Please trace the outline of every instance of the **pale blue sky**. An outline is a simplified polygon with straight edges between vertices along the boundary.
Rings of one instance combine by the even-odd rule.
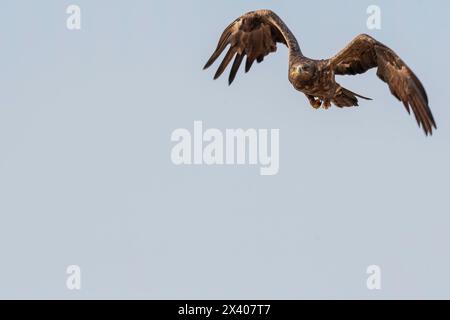
[[[45,1],[2,0],[0,6],[0,188],[0,298],[368,298],[450,298],[449,216],[450,110],[447,105],[450,46],[448,39],[450,2],[446,1],[216,1],[113,1],[109,0]],[[351,90],[375,99],[362,102],[359,109],[312,110],[304,96],[293,89],[287,79],[287,51],[282,47],[248,74],[239,73],[234,85],[228,88],[226,77],[212,82],[213,70],[201,71],[224,27],[245,11],[269,7],[279,14],[297,36],[304,53],[313,58],[326,58],[335,54],[360,32],[369,33],[392,48],[410,65],[425,85],[439,130],[427,139],[373,71],[363,76],[343,78],[339,81]],[[192,128],[193,120],[202,120],[208,128],[280,128],[280,173],[275,177],[261,177],[256,167],[175,167],[170,160],[170,134],[176,128]],[[384,288],[377,293],[366,290],[366,266],[373,264],[382,266]],[[65,267],[75,263],[82,268],[82,291],[72,292],[65,288]],[[82,10],[82,30],[73,32],[65,29],[65,8],[70,4],[79,4]],[[372,3],[382,7],[382,30],[372,32],[366,28],[366,9]]]

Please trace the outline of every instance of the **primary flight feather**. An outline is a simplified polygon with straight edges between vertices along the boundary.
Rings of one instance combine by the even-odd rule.
[[[229,85],[233,82],[240,66],[245,58],[245,72],[249,71],[255,60],[259,63],[263,61],[265,56],[276,51],[278,42],[287,46],[289,54],[289,80],[295,88],[306,95],[312,107],[328,109],[333,104],[339,107],[347,107],[358,106],[358,98],[372,100],[355,93],[339,85],[335,80],[335,75],[355,75],[364,73],[370,69],[377,68],[377,74],[380,79],[387,83],[392,94],[403,103],[408,113],[412,110],[419,126],[423,128],[426,135],[432,134],[436,124],[429,106],[427,94],[419,79],[400,57],[392,50],[368,35],[363,34],[359,35],[340,52],[332,58],[324,60],[314,60],[304,56],[295,37],[283,21],[273,12],[269,10],[260,10],[247,13],[232,22],[224,31],[220,38],[216,49],[203,69],[210,67],[228,46],[229,48],[214,77],[216,79],[221,76],[228,65],[233,61],[229,77]]]

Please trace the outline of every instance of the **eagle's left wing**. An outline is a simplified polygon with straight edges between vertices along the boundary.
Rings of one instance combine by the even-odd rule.
[[[216,49],[204,67],[204,69],[210,67],[228,46],[230,47],[216,73],[214,79],[219,78],[234,57],[234,60],[229,77],[229,84],[232,83],[245,56],[246,56],[245,72],[249,71],[252,65],[255,60],[259,63],[263,61],[265,56],[277,50],[277,43],[281,43],[285,45],[293,52],[301,53],[298,43],[292,33],[281,19],[273,12],[269,10],[259,10],[246,13],[233,22],[225,29],[220,38]]]
[[[422,126],[426,135],[431,134],[436,125],[431,111],[428,104],[428,98],[425,90],[419,79],[400,57],[392,50],[368,35],[363,34],[358,36],[345,48],[330,60],[331,65],[337,75],[349,75],[362,74],[372,68],[378,67],[377,74],[380,79],[387,83],[392,94],[403,103],[406,109],[410,113],[411,107],[416,118],[418,125]]]

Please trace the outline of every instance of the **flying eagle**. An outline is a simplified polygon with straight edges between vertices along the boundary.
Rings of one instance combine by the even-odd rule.
[[[387,83],[392,94],[403,103],[409,114],[411,108],[419,126],[422,126],[426,135],[431,134],[436,125],[431,111],[428,104],[428,98],[425,90],[419,79],[400,57],[392,50],[368,35],[364,34],[359,35],[334,57],[324,60],[314,60],[304,56],[295,37],[283,21],[273,12],[269,10],[260,10],[247,13],[237,19],[227,27],[220,38],[216,49],[206,64],[204,70],[212,65],[228,45],[231,45],[213,79],[220,77],[234,56],[228,83],[231,85],[244,58],[246,55],[245,72],[249,71],[255,60],[259,63],[263,61],[264,57],[277,50],[277,43],[282,43],[288,47],[289,55],[289,80],[296,90],[303,92],[308,99],[312,107],[328,109],[333,104],[340,108],[358,106],[358,98],[369,100],[371,99],[355,93],[339,85],[335,80],[335,75],[354,75],[364,73],[370,69],[377,67],[377,74],[380,79]]]

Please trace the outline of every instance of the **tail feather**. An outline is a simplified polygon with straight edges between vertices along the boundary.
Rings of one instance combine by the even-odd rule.
[[[358,106],[358,101],[357,97],[367,100],[371,100],[373,99],[358,94],[351,91],[345,88],[341,87],[339,87],[332,101],[335,105],[342,108],[343,107],[347,107]]]
[[[343,88],[343,90],[350,94],[352,94],[357,97],[367,100],[373,100],[372,98],[366,97],[351,91],[345,88]]]

